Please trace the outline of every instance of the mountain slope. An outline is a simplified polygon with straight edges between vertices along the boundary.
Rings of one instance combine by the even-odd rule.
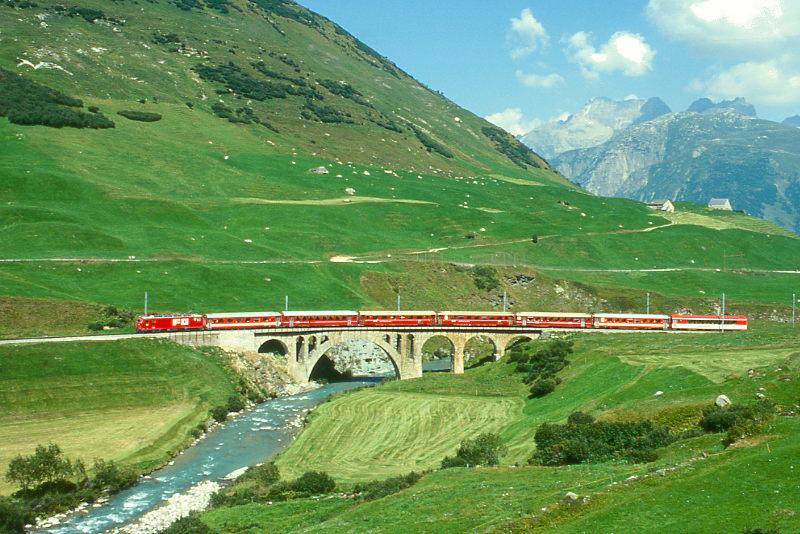
[[[798,232],[800,227],[800,131],[780,124],[743,115],[729,109],[721,108],[698,113],[689,112],[670,114],[625,130],[598,147],[564,153],[553,162],[568,177],[594,193],[640,199],[666,198],[704,203],[713,197],[730,198],[735,208],[772,221]]]
[[[670,111],[669,107],[658,98],[643,99],[629,99],[617,101],[606,98],[601,97],[593,99],[578,111],[564,120],[554,120],[534,129],[521,138],[524,143],[547,158],[551,158],[565,151],[599,145],[610,138],[613,134],[631,125],[653,119]]]
[[[378,152],[382,163],[427,171],[429,167],[464,172],[507,166],[511,161],[496,149],[502,141],[514,146],[510,138],[495,139],[497,132],[483,133],[492,126],[424,87],[340,27],[288,0],[154,1],[145,6],[129,1],[111,3],[82,0],[80,7],[64,8],[57,2],[40,2],[33,7],[27,2],[8,2],[0,8],[4,31],[16,37],[6,42],[0,55],[0,65],[81,98],[129,102],[132,109],[147,111],[164,104],[192,105],[197,111],[208,111],[240,123],[262,124],[258,133],[267,137],[278,132],[299,149],[342,159],[370,162]],[[536,155],[529,155],[532,167],[547,167]]]

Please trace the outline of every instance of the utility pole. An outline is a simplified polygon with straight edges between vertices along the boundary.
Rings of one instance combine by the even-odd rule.
[[[285,311],[288,311],[289,309],[289,298],[287,294],[285,297]]]
[[[503,312],[505,312],[507,311],[508,303],[507,295],[507,291],[504,291],[503,296]]]
[[[721,330],[724,330],[724,326],[725,320],[724,318],[726,313],[726,301],[725,294],[723,291],[722,295],[721,304]]]
[[[144,299],[144,315],[146,316],[148,315],[149,299],[149,293],[147,289],[145,290]]]
[[[650,314],[650,292],[647,292],[646,297],[646,313],[649,314]]]
[[[397,307],[397,311],[400,311],[401,305],[401,298],[399,289],[398,288],[397,295],[396,305]]]

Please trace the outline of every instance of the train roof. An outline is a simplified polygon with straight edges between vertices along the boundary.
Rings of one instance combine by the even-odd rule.
[[[615,313],[596,313],[594,317],[613,318],[621,318],[644,319],[668,319],[671,317],[669,315],[657,314],[637,314]]]
[[[285,311],[280,313],[284,316],[290,317],[315,316],[353,316],[358,315],[358,312],[350,310],[318,310],[314,311]]]
[[[146,319],[167,318],[192,317],[202,317],[202,314],[196,313],[188,313],[184,314],[152,314],[139,316],[139,319]]]
[[[745,315],[727,315],[723,316],[717,315],[709,315],[687,314],[672,314],[672,318],[689,319],[712,319],[716,320],[725,319],[745,319],[748,317]]]
[[[515,314],[512,312],[490,311],[440,311],[439,314],[442,315],[457,315],[480,316],[512,316]]]
[[[234,313],[214,313],[206,314],[206,317],[211,319],[218,318],[232,318],[255,317],[280,317],[281,314],[277,312],[236,312]]]
[[[591,314],[585,313],[559,312],[518,312],[515,314],[519,316],[530,317],[545,317],[568,318],[591,318]]]
[[[360,310],[360,315],[387,316],[424,316],[435,315],[436,311],[412,310]]]

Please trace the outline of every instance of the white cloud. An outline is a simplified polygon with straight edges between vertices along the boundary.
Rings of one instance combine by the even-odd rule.
[[[754,46],[760,48],[769,48],[781,43],[787,39],[800,36],[800,3],[796,0],[648,0],[647,15],[665,33],[674,38],[695,44],[716,47],[750,49]]]
[[[586,32],[578,32],[566,39],[568,46],[566,52],[570,59],[580,65],[584,77],[595,79],[602,72],[610,72],[619,71],[628,76],[640,76],[652,69],[652,61],[656,53],[641,35],[628,32],[615,32],[608,41],[597,49],[590,42],[591,35]]]
[[[547,45],[549,37],[543,26],[535,17],[529,8],[526,8],[521,11],[519,18],[511,18],[510,38],[514,44],[511,53],[512,59],[519,59],[526,56],[535,51],[538,47]]]
[[[706,92],[713,98],[732,98],[744,96],[756,104],[779,105],[800,104],[800,69],[786,57],[780,60],[771,60],[763,62],[752,61],[741,63],[718,73],[707,80],[695,80],[690,83],[689,89],[698,92]]]
[[[517,70],[515,74],[518,80],[526,86],[534,88],[550,88],[565,82],[564,78],[560,74],[554,73],[543,75],[534,74],[534,73],[527,74],[520,70]]]
[[[486,120],[504,129],[515,136],[523,135],[541,124],[541,121],[537,119],[525,120],[522,112],[520,108],[508,108],[503,111],[486,116]]]

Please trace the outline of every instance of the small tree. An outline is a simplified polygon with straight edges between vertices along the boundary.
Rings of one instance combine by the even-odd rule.
[[[455,458],[449,457],[445,458],[442,462],[442,468],[464,466],[493,466],[498,464],[501,456],[507,452],[498,434],[491,433],[484,433],[471,440],[463,440]]]
[[[305,473],[291,484],[291,488],[296,492],[311,495],[317,495],[329,493],[335,489],[336,485],[335,481],[326,472],[315,472],[311,471]]]
[[[52,443],[46,446],[41,445],[37,446],[34,454],[27,457],[20,455],[10,461],[5,480],[19,485],[25,490],[50,482],[70,480],[75,471],[75,467],[71,461],[64,457],[63,453],[58,445]]]

